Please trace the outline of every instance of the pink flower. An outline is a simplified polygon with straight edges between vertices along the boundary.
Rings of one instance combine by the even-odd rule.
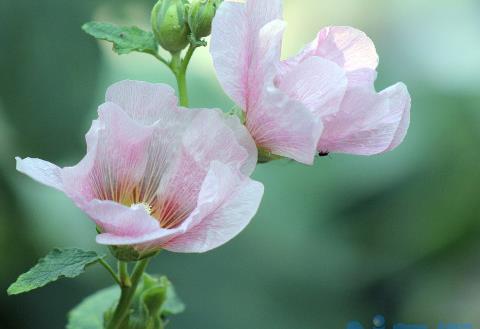
[[[313,162],[315,153],[341,152],[363,155],[377,154],[391,150],[403,141],[409,125],[410,97],[404,84],[399,83],[379,93],[375,92],[374,83],[378,58],[372,41],[362,32],[349,27],[331,27],[321,30],[317,38],[295,57],[284,61],[280,60],[282,37],[285,26],[282,16],[282,0],[261,0],[231,1],[225,0],[219,9],[213,22],[211,52],[219,80],[226,93],[245,111],[246,125],[260,150],[287,157],[309,164]]]
[[[87,154],[76,166],[63,168],[39,159],[17,159],[17,169],[44,184],[62,191],[95,222],[101,232],[97,237],[97,243],[116,246],[132,246],[137,253],[144,254],[161,249],[177,252],[204,252],[222,245],[238,234],[249,222],[256,212],[263,194],[263,185],[248,178],[256,165],[257,154],[254,142],[237,118],[225,116],[220,110],[192,109],[179,108],[173,90],[166,85],[132,81],[122,81],[111,86],[107,91],[105,103],[99,107],[99,119],[95,121],[86,136]]]

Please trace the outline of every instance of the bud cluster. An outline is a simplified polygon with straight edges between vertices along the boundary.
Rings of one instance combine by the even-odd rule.
[[[201,39],[210,35],[212,22],[218,7],[223,0],[159,0],[154,7],[151,14],[151,19],[152,29],[156,39],[162,48],[172,53],[177,53],[184,49],[189,43],[193,43],[197,45],[202,43]]]

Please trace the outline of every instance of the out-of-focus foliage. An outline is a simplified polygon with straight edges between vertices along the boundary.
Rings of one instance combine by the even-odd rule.
[[[132,304],[133,310],[125,324],[131,329],[140,329],[163,328],[163,324],[168,322],[171,316],[179,314],[185,310],[185,306],[176,294],[175,289],[166,276],[156,277],[144,274],[133,299]],[[102,328],[105,322],[108,324],[112,317],[115,310],[116,302],[120,295],[120,291],[119,286],[115,285],[108,288],[103,289],[86,298],[68,314],[68,322],[67,329],[93,329]]]
[[[203,255],[161,254],[152,265],[152,272],[167,274],[189,307],[168,326],[174,328],[344,328],[347,322],[354,319],[361,321],[368,327],[374,314],[383,313],[390,328],[393,322],[427,323],[432,327],[439,322],[468,322],[480,326],[480,201],[480,146],[480,3],[476,0],[443,1],[384,0],[285,0],[285,15],[288,22],[284,55],[292,55],[324,25],[352,25],[365,31],[374,39],[380,58],[378,90],[400,80],[409,86],[413,101],[411,129],[404,144],[389,154],[366,158],[338,155],[322,158],[312,168],[285,161],[259,166],[254,177],[266,184],[266,194],[259,213],[247,230],[226,246]],[[81,30],[82,23],[95,20],[149,29],[149,11],[154,1],[112,0],[60,1],[0,0],[0,230],[0,287],[2,291],[42,255],[55,246],[103,250],[94,243],[95,226],[61,194],[38,184],[15,172],[14,156],[35,156],[66,165],[77,163],[84,151],[84,135],[107,86],[125,78],[174,83],[170,73],[152,57],[144,54],[115,55],[107,42],[97,42]],[[48,329],[65,327],[67,311],[93,291],[110,284],[108,275],[99,269],[93,269],[79,280],[62,281],[28,295],[15,297],[0,294],[0,329]],[[207,50],[201,48],[192,60],[189,79],[192,106],[230,109],[233,105],[222,92],[215,78]]]

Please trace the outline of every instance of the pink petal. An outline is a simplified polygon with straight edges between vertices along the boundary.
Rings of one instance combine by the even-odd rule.
[[[272,86],[265,91],[257,108],[248,115],[246,125],[258,145],[274,154],[290,158],[302,163],[309,164],[313,163],[317,143],[322,130],[322,125],[320,121],[316,119],[310,110],[305,107],[301,102],[291,99],[287,95],[277,88]]]
[[[203,184],[199,195],[197,208],[189,221],[184,224],[188,227],[185,233],[166,243],[162,248],[176,252],[206,252],[227,242],[241,232],[248,224],[257,211],[263,194],[263,185],[240,175],[230,168],[218,162],[214,162]]]
[[[34,159],[30,158],[22,159],[16,156],[16,169],[20,172],[25,174],[29,176],[38,182],[61,191],[63,191],[64,188],[61,176],[61,168],[49,162],[39,159]]]
[[[317,38],[312,43],[308,44],[300,54],[293,58],[288,60],[283,63],[283,71],[294,66],[312,56],[318,56],[335,62],[347,72],[350,84],[372,83],[376,77],[376,70],[379,59],[374,45],[372,41],[366,34],[361,31],[351,27],[333,26],[322,29],[318,34]]]
[[[252,140],[247,150],[237,141],[236,132],[241,131],[240,122],[236,119],[235,131],[225,124],[225,115],[219,110],[205,110],[199,112],[184,134],[176,154],[176,159],[171,164],[161,182],[158,192],[165,200],[171,210],[168,214],[170,218],[169,223],[177,223],[195,208],[201,186],[213,161],[218,161],[237,170],[245,172],[251,171],[257,158],[257,152]]]
[[[406,136],[410,123],[411,96],[410,95],[407,88],[403,83],[399,83],[386,89],[379,94],[389,98],[390,102],[390,107],[399,109],[403,114],[393,139],[389,147],[384,151],[391,151],[402,143]]]
[[[237,188],[243,191],[248,180],[244,174],[251,174],[256,163],[257,151],[253,140],[237,118],[229,117],[219,110],[178,108],[173,100],[159,109],[153,106],[144,110],[136,107],[143,95],[154,103],[154,97],[169,97],[168,92],[157,85],[149,86],[143,83],[125,82],[110,88],[107,98],[128,108],[123,110],[117,103],[108,102],[99,107],[99,119],[94,121],[87,135],[87,154],[77,166],[61,169],[43,161],[34,159],[18,160],[19,170],[31,175],[37,180],[63,190],[82,209],[93,219],[102,232],[97,239],[99,243],[111,245],[131,245],[140,251],[158,249],[173,239],[200,225],[204,218],[223,206],[225,197],[239,194]],[[212,182],[209,186],[217,195],[213,203],[199,198],[212,164],[218,162],[218,166],[227,168],[219,182]],[[238,226],[225,231],[225,241],[237,234]],[[254,213],[244,211],[249,222]],[[230,178],[229,172],[234,172],[239,181]],[[192,247],[196,251],[201,251],[201,247]],[[255,191],[251,191],[250,197],[255,196]]]
[[[118,246],[132,245],[140,252],[155,250],[159,248],[158,244],[164,243],[170,240],[175,236],[181,233],[180,229],[169,230],[161,228],[158,221],[150,216],[141,206],[134,206],[130,208],[110,201],[105,201],[93,200],[85,210],[90,217],[94,220],[104,233],[97,235],[96,240],[98,244]],[[156,241],[155,245],[150,242]]]
[[[277,77],[277,86],[288,95],[292,98],[302,102],[318,118],[322,118],[338,111],[347,86],[347,80],[343,69],[333,62],[317,57],[310,57],[305,60],[288,72],[281,76]]]
[[[116,104],[132,117],[136,121],[146,124],[151,124],[159,120],[168,121],[169,116],[177,110],[177,98],[173,89],[167,85],[163,84],[154,84],[141,81],[124,80],[112,85],[107,89],[106,96],[106,102],[111,102]]]
[[[118,184],[125,184],[139,180],[144,175],[149,144],[154,128],[142,126],[134,121],[121,109],[113,103],[105,103],[99,109],[99,120],[93,123],[91,130],[87,136],[88,148],[86,156],[76,166],[63,169],[63,179],[65,186],[65,191],[76,203],[79,207],[83,208],[83,204],[93,199],[107,199],[111,200],[122,197],[118,194],[124,190],[117,190]]]
[[[239,145],[243,147],[248,155],[247,159],[243,163],[240,169],[244,175],[250,176],[253,172],[257,164],[258,156],[258,151],[255,142],[249,132],[236,116],[229,115],[224,118],[224,123],[232,130]]]
[[[98,200],[96,199],[91,201],[84,207],[84,211],[92,218],[100,229],[104,232],[108,232],[109,234],[134,238],[160,229],[158,221],[151,217],[141,205],[129,207],[107,200]]]
[[[281,40],[284,24],[281,20],[281,0],[248,0],[247,4],[228,1],[223,2],[216,15],[212,25],[212,36],[210,50],[220,83],[225,91],[242,109],[247,110],[250,104],[256,101],[264,83],[269,79],[273,78],[276,63],[280,60]]]
[[[301,102],[290,99],[279,90],[273,86],[273,80],[277,72],[277,68],[280,63],[281,44],[285,23],[279,19],[281,15],[281,8],[280,1],[250,1],[245,4],[229,2],[224,2],[217,13],[213,25],[211,47],[211,52],[219,80],[227,94],[246,112],[247,126],[257,145],[277,155],[289,157],[304,163],[312,164],[316,146],[321,129],[321,125]]]
[[[322,152],[333,152],[348,153],[360,155],[371,155],[385,152],[393,149],[402,142],[408,129],[410,114],[410,96],[405,84],[399,83],[377,94],[373,89],[355,88],[348,91],[339,112],[329,121],[325,123],[325,129],[318,146],[318,150]]]

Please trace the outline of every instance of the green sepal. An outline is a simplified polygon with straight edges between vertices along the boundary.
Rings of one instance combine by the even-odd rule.
[[[147,258],[151,257],[157,253],[158,251],[139,252],[139,251],[134,248],[130,246],[109,246],[109,249],[112,255],[116,258],[121,261],[130,262],[138,261]]]
[[[185,0],[158,0],[151,12],[151,24],[154,35],[161,47],[173,54],[177,53],[184,49],[189,43],[189,37],[190,31],[187,20],[188,2]]]
[[[274,154],[270,151],[264,148],[260,147],[258,147],[258,163],[260,163],[261,164],[270,162],[276,160],[284,159],[284,157]]]
[[[135,26],[127,27],[118,26],[114,24],[101,22],[88,22],[81,27],[85,32],[94,37],[101,40],[105,40],[113,43],[113,50],[120,55],[136,51],[137,52],[142,52],[152,54],[157,53],[157,43],[152,32],[145,31]]]
[[[44,286],[61,278],[72,278],[76,277],[84,272],[87,266],[97,262],[104,257],[99,255],[93,251],[87,251],[74,248],[70,249],[55,249],[39,260],[37,264],[27,272],[19,276],[17,280],[8,288],[7,293],[13,295],[27,292]]]
[[[211,34],[212,21],[216,13],[217,8],[219,4],[219,0],[192,0],[189,7],[188,14],[188,23],[193,36],[197,40],[206,37]]]

